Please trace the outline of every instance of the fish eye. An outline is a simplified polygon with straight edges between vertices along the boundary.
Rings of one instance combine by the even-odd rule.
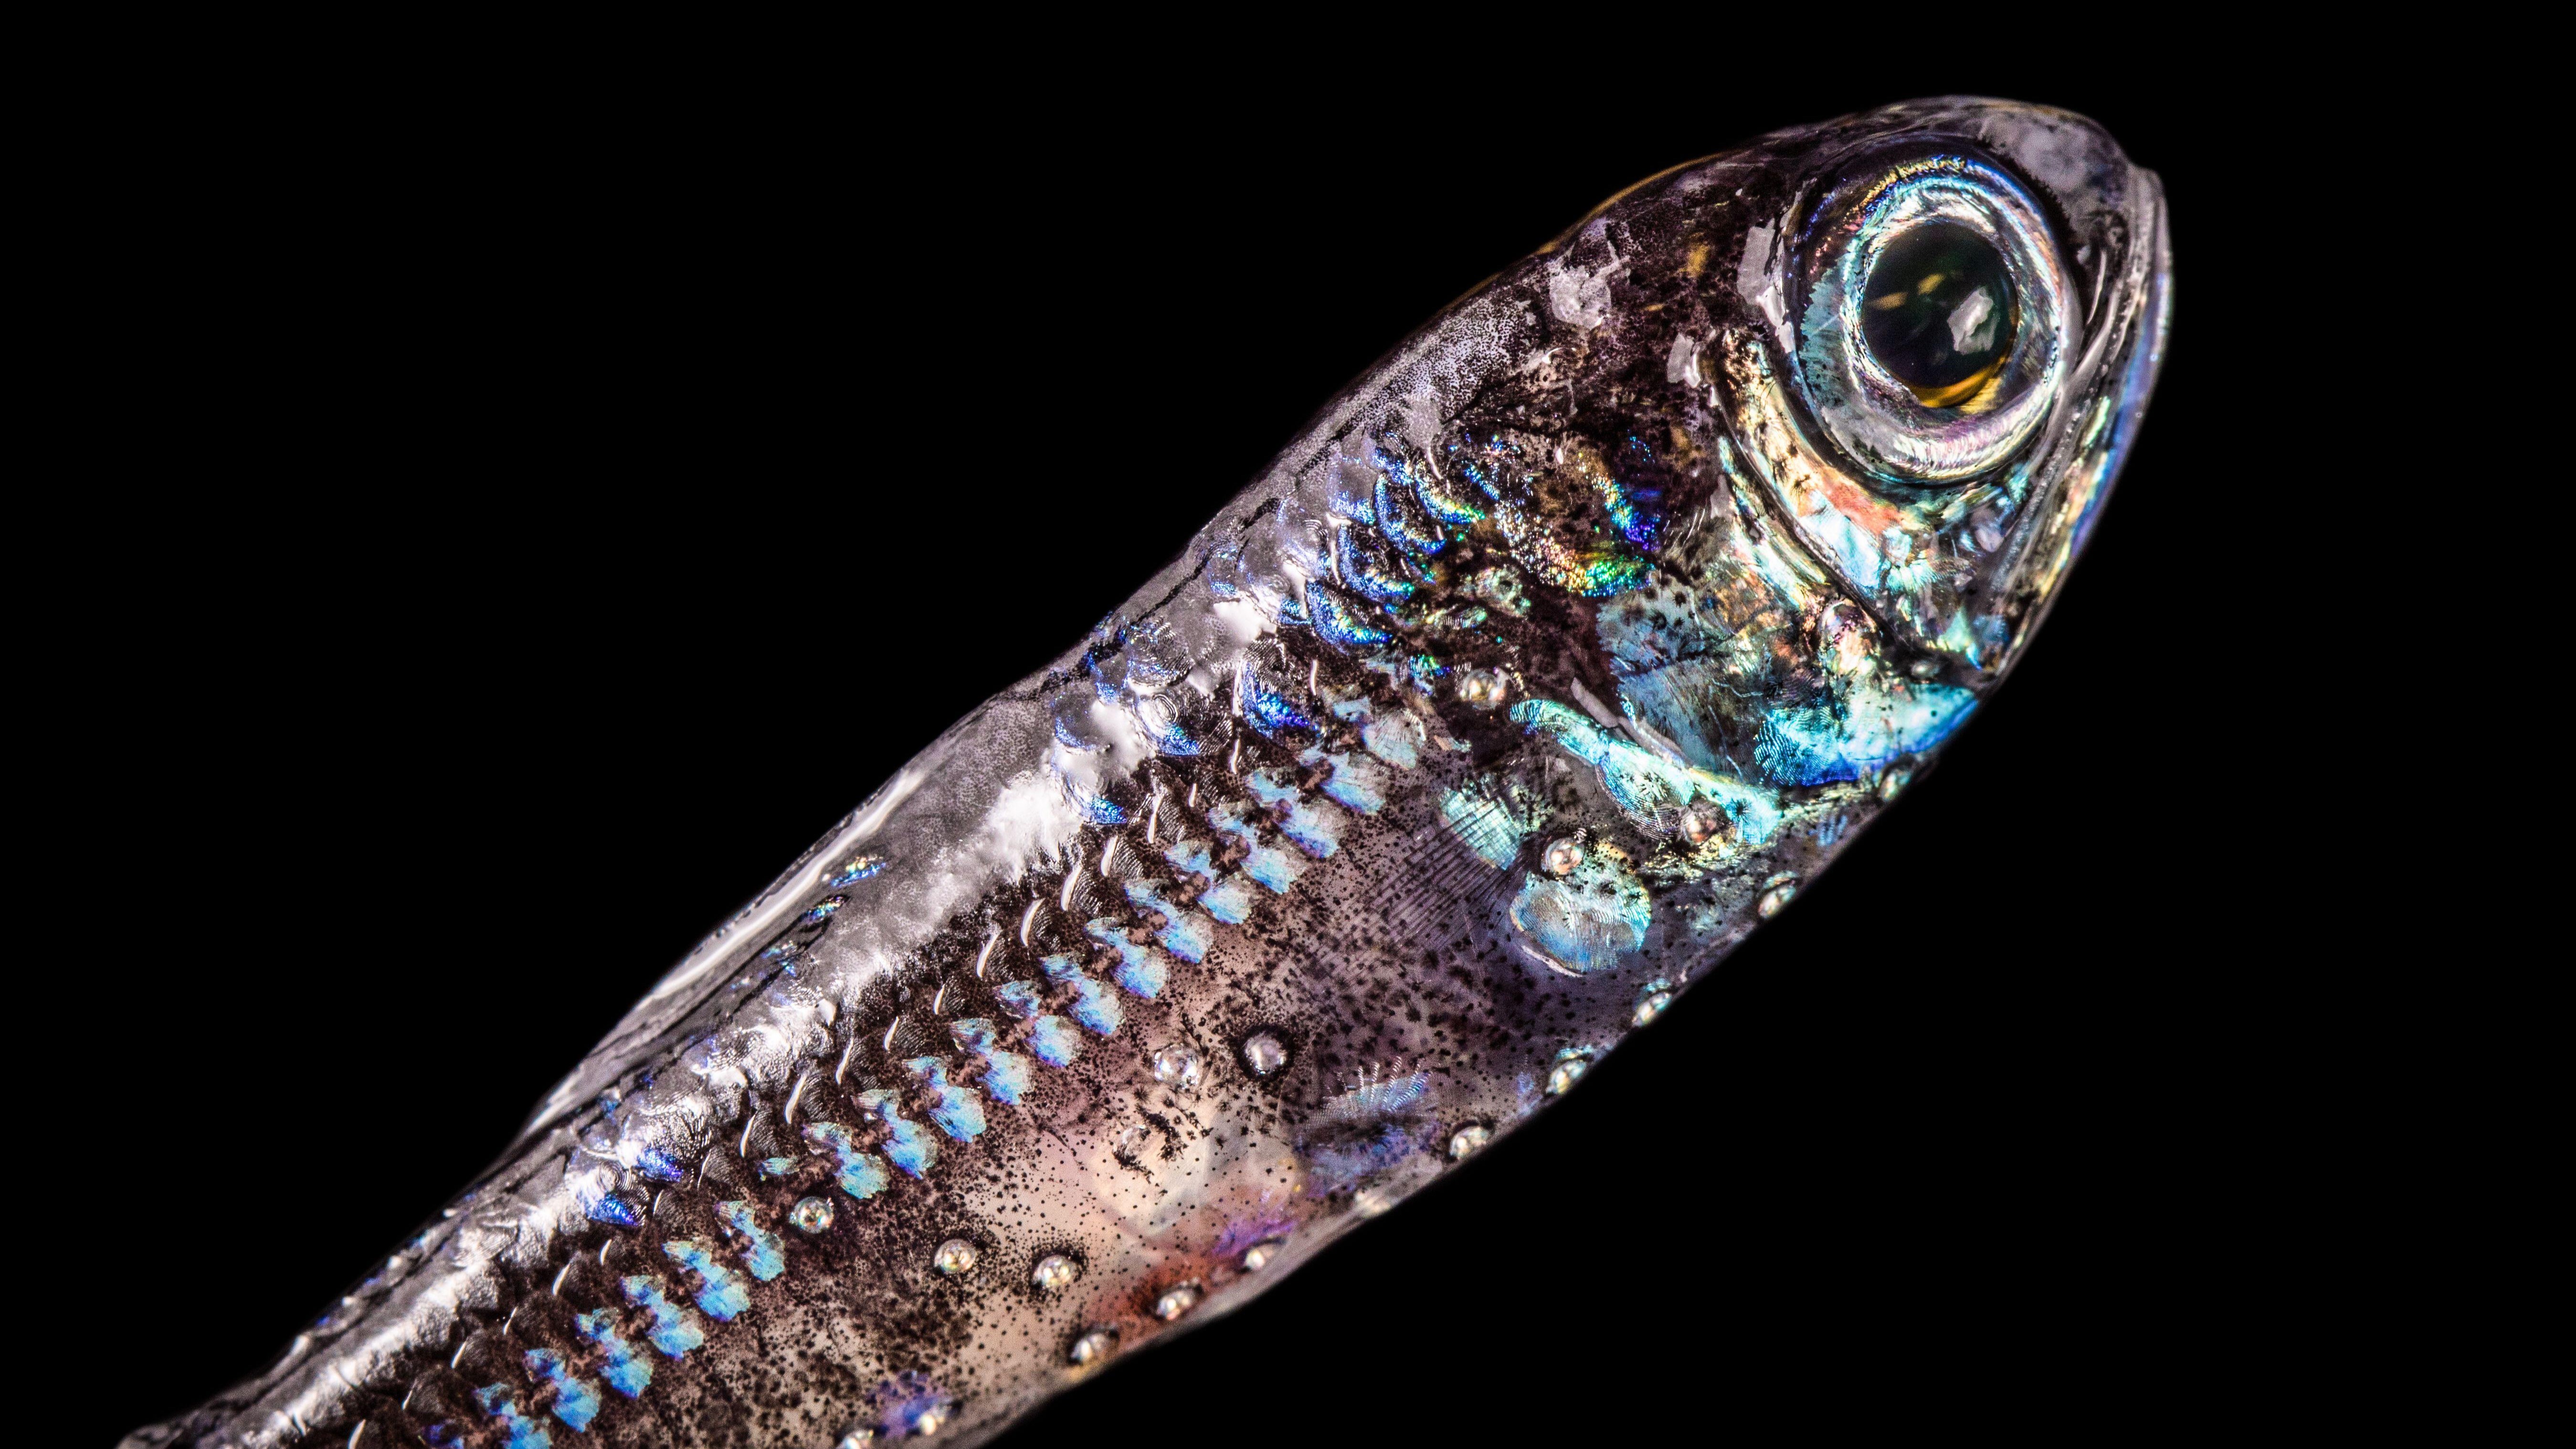
[[[1827,194],[1809,221],[1799,260],[1798,372],[1809,406],[1827,433],[1863,469],[1893,483],[1947,486],[1989,473],[2012,458],[2048,414],[2075,347],[2066,281],[2051,226],[2030,194],[2003,169],[1978,157],[1956,153],[1917,156],[1869,167]]]
[[[1869,272],[1862,301],[1863,341],[1877,361],[1927,409],[1971,408],[1999,383],[2017,327],[2017,296],[2000,253],[1972,229],[1936,220],[1889,240]]]

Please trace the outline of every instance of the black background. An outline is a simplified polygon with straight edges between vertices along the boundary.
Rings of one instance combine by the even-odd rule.
[[[55,1044],[81,1063],[34,1106],[99,1157],[62,1181],[114,1241],[55,1223],[81,1287],[53,1298],[61,1373],[92,1381],[73,1440],[101,1444],[243,1377],[505,1145],[530,1107],[662,970],[950,721],[1066,646],[1159,566],[1339,387],[1437,309],[1634,179],[1773,128],[1928,91],[2006,94],[2088,112],[2167,183],[2178,274],[2172,353],[2143,437],[2085,559],[2020,670],[1906,801],[1753,942],[1553,1112],[1227,1320],[1125,1363],[1024,1424],[1012,1442],[1673,1442],[1746,1426],[2097,1429],[2171,1419],[2267,1377],[2315,1299],[2313,1236],[2275,1193],[2316,1140],[2315,1088],[2285,1059],[2281,972],[2302,969],[2297,922],[2250,905],[2299,843],[2249,838],[2247,780],[2324,723],[2245,701],[2279,635],[2243,626],[2299,449],[2260,343],[2319,137],[2249,69],[2129,67],[2102,53],[1787,66],[1638,37],[1601,37],[1616,65],[1526,43],[1325,59],[1299,75],[1146,64],[1033,78],[959,63],[895,94],[899,57],[839,77],[659,67],[405,82],[390,100],[365,66],[156,109],[56,224],[84,257],[49,293],[87,321],[54,363],[76,439],[49,485],[82,511],[78,533],[22,536],[23,564],[67,573],[19,623],[44,670],[42,780],[77,803],[42,828],[63,942],[43,955]]]

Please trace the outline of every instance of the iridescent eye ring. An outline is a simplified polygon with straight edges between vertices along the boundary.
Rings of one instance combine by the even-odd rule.
[[[1819,425],[1853,462],[1886,483],[1950,486],[1986,474],[2011,459],[2050,414],[2079,341],[2054,232],[2028,191],[1999,166],[1949,151],[1881,165],[1828,194],[1810,220],[1802,247],[1797,362],[1803,392]],[[1873,294],[1873,281],[1885,288],[1883,263],[1908,271],[1903,252],[1935,238],[1956,250],[1983,246],[2000,266],[2002,298],[1986,288],[1971,289],[1941,318],[1961,340],[2010,337],[1990,366],[1968,374],[1965,387],[1937,390],[1900,375],[1873,343],[1873,317],[1902,299]]]

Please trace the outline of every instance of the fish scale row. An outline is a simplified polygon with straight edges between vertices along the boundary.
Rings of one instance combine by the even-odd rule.
[[[1100,914],[1083,922],[1083,936],[1116,958],[1110,979],[1128,995],[1152,1001],[1166,986],[1173,957],[1196,965],[1213,943],[1215,924],[1241,925],[1257,902],[1252,885],[1274,896],[1290,892],[1312,859],[1328,859],[1338,850],[1347,809],[1373,815],[1385,803],[1386,767],[1412,769],[1419,758],[1404,735],[1362,728],[1363,752],[1301,751],[1298,765],[1326,770],[1309,791],[1283,766],[1263,766],[1241,777],[1252,800],[1220,800],[1203,814],[1209,830],[1243,848],[1237,865],[1219,866],[1209,838],[1186,834],[1157,853],[1178,874],[1169,882],[1131,875],[1120,887],[1128,918]],[[787,1266],[783,1241],[747,1200],[726,1200],[713,1211],[737,1242],[738,1272],[696,1237],[665,1241],[663,1254],[699,1285],[679,1293],[647,1271],[624,1274],[617,1283],[628,1312],[605,1307],[574,1315],[574,1327],[588,1351],[579,1357],[550,1346],[525,1349],[528,1392],[499,1381],[475,1389],[474,1398],[509,1449],[551,1449],[551,1435],[537,1409],[576,1433],[585,1433],[611,1393],[635,1400],[653,1381],[653,1353],[675,1362],[707,1344],[709,1319],[729,1324],[753,1302],[742,1274],[759,1283],[777,1278]],[[1038,962],[1039,978],[1002,983],[994,997],[1019,1028],[1009,1032],[984,1016],[949,1022],[950,1034],[975,1065],[952,1081],[950,1060],[924,1055],[901,1061],[928,1101],[923,1114],[949,1140],[969,1143],[986,1129],[983,1098],[1015,1106],[1034,1085],[1028,1061],[1010,1042],[1023,1041],[1039,1063],[1061,1070],[1079,1056],[1081,1031],[1108,1038],[1125,1024],[1118,998],[1068,954],[1051,952]],[[902,1112],[902,1097],[887,1088],[852,1093],[850,1103],[876,1122],[868,1147],[846,1124],[820,1119],[803,1126],[802,1139],[834,1160],[835,1184],[851,1200],[865,1202],[890,1186],[889,1166],[917,1179],[936,1168],[939,1140]],[[593,1207],[590,1216],[611,1227],[640,1228],[644,1214]],[[797,1159],[771,1155],[759,1165],[763,1179],[789,1175]],[[426,1438],[440,1446],[442,1424],[431,1424]],[[1130,932],[1150,934],[1155,945],[1138,942]]]

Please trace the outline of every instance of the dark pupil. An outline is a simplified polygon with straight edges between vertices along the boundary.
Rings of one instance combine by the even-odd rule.
[[[1904,233],[1883,247],[1868,279],[1862,306],[1863,330],[1872,355],[1928,408],[1952,408],[1973,402],[1999,374],[2009,356],[2018,319],[2016,299],[2001,256],[1990,242],[1969,228],[1953,223],[1929,222]]]

